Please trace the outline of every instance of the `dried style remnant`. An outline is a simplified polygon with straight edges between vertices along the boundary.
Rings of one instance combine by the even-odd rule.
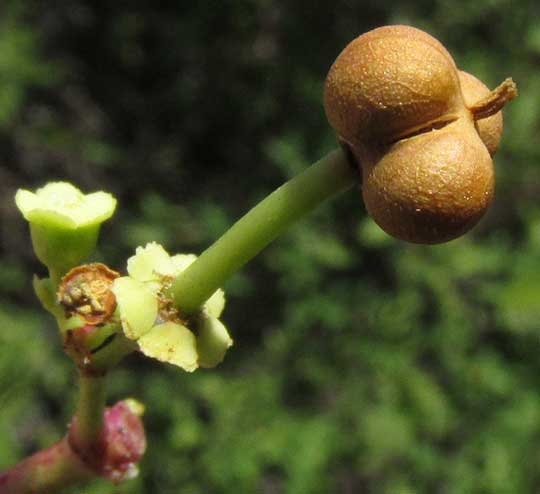
[[[111,289],[114,280],[121,275],[100,263],[94,263],[77,267],[71,270],[63,277],[57,294],[58,302],[65,308],[67,318],[76,315],[80,317],[89,325],[97,325],[107,322],[112,316],[116,308],[116,298]]]

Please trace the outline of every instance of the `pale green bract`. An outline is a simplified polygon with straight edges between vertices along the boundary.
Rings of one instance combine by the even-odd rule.
[[[214,367],[222,361],[227,350],[233,343],[226,328],[218,319],[222,312],[225,304],[225,298],[222,290],[218,289],[202,307],[199,315],[191,319],[193,327],[189,328],[176,317],[168,316],[165,292],[171,281],[182,273],[197,257],[192,254],[181,254],[170,256],[160,244],[150,243],[143,247],[137,247],[135,255],[130,258],[127,264],[128,276],[119,278],[114,281],[113,288],[117,301],[119,315],[125,336],[137,342],[142,353],[152,358],[178,366],[190,372],[200,367]]]
[[[72,230],[102,223],[111,217],[116,207],[116,199],[110,194],[103,192],[97,192],[86,195],[71,184],[66,182],[52,182],[39,189],[35,193],[22,189],[18,190],[15,197],[15,203],[25,218],[31,223],[54,226]]]

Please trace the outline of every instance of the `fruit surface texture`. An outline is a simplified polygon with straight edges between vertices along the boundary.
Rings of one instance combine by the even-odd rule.
[[[341,142],[349,148],[362,172],[362,193],[367,210],[376,222],[388,233],[400,239],[417,243],[439,243],[454,239],[471,229],[484,214],[492,201],[494,189],[494,175],[491,157],[497,149],[502,131],[502,106],[517,94],[514,82],[507,80],[493,92],[472,75],[458,70],[454,61],[443,45],[429,34],[409,26],[387,26],[373,30],[353,40],[341,53],[332,66],[326,79],[324,99],[326,115]]]

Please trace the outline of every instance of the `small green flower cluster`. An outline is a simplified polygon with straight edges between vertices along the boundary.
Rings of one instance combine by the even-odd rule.
[[[128,276],[120,277],[114,280],[112,291],[116,298],[117,308],[112,321],[128,340],[135,341],[143,354],[161,361],[171,363],[191,372],[200,367],[213,367],[222,361],[227,350],[233,343],[228,331],[219,319],[225,304],[224,293],[220,288],[207,300],[196,314],[186,317],[175,307],[182,306],[167,293],[172,282],[197,258],[192,254],[181,254],[170,256],[163,247],[155,243],[149,243],[144,248],[139,247],[127,263]],[[30,224],[31,237],[36,255],[49,268],[50,280],[35,280],[36,292],[46,308],[56,316],[62,329],[73,319],[65,320],[54,294],[63,275],[90,255],[95,247],[101,224],[112,216],[116,207],[116,198],[102,191],[86,195],[69,183],[57,182],[46,185],[35,193],[25,190],[18,190],[16,197],[16,204]]]
[[[167,290],[173,280],[180,275],[197,258],[193,254],[181,254],[170,256],[159,244],[151,243],[142,248],[137,248],[135,255],[129,259],[127,268],[129,276],[116,279],[113,288],[117,300],[123,331],[128,338],[136,341],[142,353],[150,357],[176,365],[190,372],[200,367],[214,367],[223,360],[226,351],[232,345],[232,341],[225,327],[219,319],[225,304],[224,292],[220,288],[208,299],[199,313],[187,320],[174,308],[173,300],[168,297]]]

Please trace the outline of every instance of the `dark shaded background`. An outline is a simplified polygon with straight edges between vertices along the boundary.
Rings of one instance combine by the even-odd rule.
[[[467,237],[436,248],[407,245],[388,238],[366,216],[358,193],[351,192],[323,207],[278,240],[227,284],[228,304],[224,318],[237,342],[220,368],[189,374],[133,356],[112,377],[110,401],[131,395],[145,402],[149,446],[140,477],[117,489],[100,482],[80,492],[185,494],[519,493],[540,490],[540,124],[540,8],[538,2],[501,0],[375,1],[332,0],[279,2],[266,0],[150,2],[3,0],[0,9],[0,469],[61,437],[72,412],[75,390],[74,371],[59,347],[52,319],[41,311],[31,289],[31,273],[45,274],[33,255],[26,226],[12,203],[17,187],[33,188],[53,179],[70,180],[86,191],[104,189],[115,193],[121,203],[116,217],[104,227],[97,258],[120,270],[136,246],[156,239],[172,252],[200,252],[258,200],[336,145],[322,108],[322,84],[328,68],[341,49],[358,34],[386,23],[406,23],[429,31],[447,46],[460,66],[493,87],[510,74],[517,81],[522,95],[505,110],[505,136],[496,160],[498,181],[496,202],[482,223]]]

